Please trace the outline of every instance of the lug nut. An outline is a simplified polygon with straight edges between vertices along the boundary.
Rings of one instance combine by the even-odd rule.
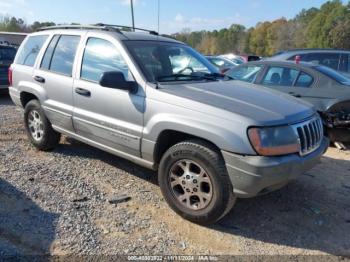
[[[190,176],[188,175],[187,174],[186,179],[190,179]]]
[[[198,181],[195,179],[193,181],[194,184],[197,184]]]
[[[193,191],[196,192],[197,192],[197,188],[194,188]]]

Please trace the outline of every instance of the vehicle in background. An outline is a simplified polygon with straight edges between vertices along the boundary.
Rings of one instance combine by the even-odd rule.
[[[326,49],[296,49],[292,50],[280,51],[273,56],[265,59],[267,60],[271,60],[275,61],[282,60],[295,61],[296,59],[300,61],[307,62],[311,62],[316,64],[323,65],[329,67],[346,75],[346,76],[350,76],[350,50]]]
[[[228,59],[240,65],[241,64],[246,63],[252,61],[257,61],[261,60],[261,57],[254,55],[236,55],[231,53],[229,54],[220,55],[220,57],[223,57]]]
[[[206,56],[207,59],[215,66],[219,69],[221,73],[224,73],[229,70],[239,65],[239,64],[236,63],[226,58],[218,56]]]
[[[0,45],[0,91],[7,90],[9,85],[9,80],[8,75],[9,70],[8,70],[14,59],[17,51],[18,50],[14,47],[5,45]]]
[[[232,69],[226,73],[230,78],[268,87],[294,96],[305,100],[313,104],[319,112],[323,119],[323,123],[327,128],[327,132],[332,142],[350,142],[350,79],[336,71],[328,67],[311,63],[300,62],[299,64],[289,61],[265,61],[251,62]]]
[[[27,35],[26,33],[8,32],[0,32],[0,45],[12,46],[18,48]]]
[[[252,55],[243,55],[241,56],[245,62],[258,61],[260,61],[262,58],[260,56]]]
[[[268,193],[282,187],[317,164],[328,146],[328,139],[324,137],[321,118],[310,104],[268,89],[262,89],[248,83],[228,81],[207,59],[190,47],[173,39],[160,36],[156,33],[125,32],[118,26],[109,25],[89,26],[72,26],[50,27],[30,35],[21,46],[15,60],[10,69],[12,73],[10,95],[15,104],[24,108],[24,124],[29,140],[39,150],[50,150],[59,144],[61,133],[154,170],[158,170],[158,181],[165,199],[171,208],[188,220],[202,224],[214,223],[224,217],[234,205],[237,197],[246,198]],[[310,125],[314,127],[306,136],[300,130]]]
[[[222,57],[227,59],[233,62],[238,65],[242,64],[246,62],[243,57],[239,56],[241,55],[236,55],[231,53],[229,54],[218,55],[220,56],[218,57]]]

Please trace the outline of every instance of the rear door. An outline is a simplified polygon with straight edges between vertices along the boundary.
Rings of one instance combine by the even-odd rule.
[[[72,76],[76,53],[82,36],[79,34],[71,34],[67,35],[63,34],[57,34],[52,37],[50,42],[37,69],[34,72],[34,80],[45,89],[46,95],[47,96],[42,106],[51,122],[55,126],[68,131],[74,131],[72,122],[73,104],[73,97],[72,92],[73,80]]]
[[[140,150],[140,145],[143,127],[143,117],[145,97],[142,87],[140,87],[137,93],[130,93],[129,91],[120,89],[103,87],[99,83],[102,73],[110,71],[119,71],[123,73],[125,78],[130,81],[134,81],[134,77],[130,69],[132,65],[120,43],[113,38],[101,34],[96,37],[94,33],[88,33],[85,43],[85,48],[80,55],[81,66],[79,66],[80,70],[76,75],[76,79],[74,83],[74,118],[73,116],[74,126],[77,134],[96,143],[120,152],[139,157],[141,155]]]

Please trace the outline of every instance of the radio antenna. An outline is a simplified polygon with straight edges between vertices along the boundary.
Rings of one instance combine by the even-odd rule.
[[[160,32],[160,0],[158,0],[158,36]]]
[[[134,15],[133,1],[134,0],[130,0],[131,10],[132,22],[132,26],[134,32],[135,30]]]

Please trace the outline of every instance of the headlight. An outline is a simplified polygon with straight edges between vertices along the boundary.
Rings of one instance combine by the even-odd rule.
[[[281,127],[255,128],[250,128],[248,131],[248,135],[251,143],[255,150],[259,155],[268,156],[286,155],[287,154],[296,153],[300,151],[300,145],[298,137],[292,127],[286,126]]]

